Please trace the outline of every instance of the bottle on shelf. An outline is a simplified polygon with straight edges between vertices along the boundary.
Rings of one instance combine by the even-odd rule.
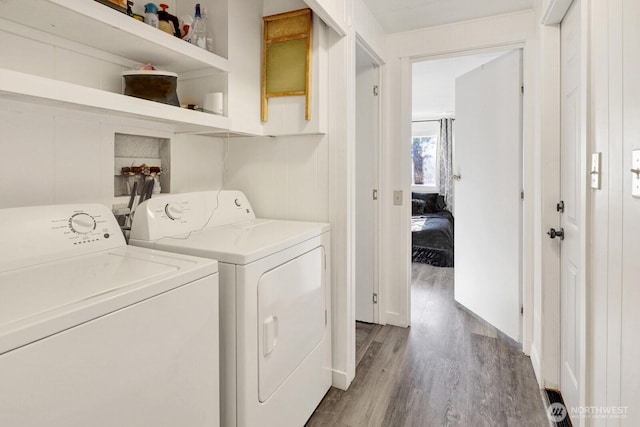
[[[193,23],[193,15],[183,15],[179,20],[179,25],[181,32],[181,37],[185,42],[191,43],[191,39]]]
[[[206,48],[209,52],[214,53],[214,41],[213,36],[211,32],[207,31],[206,36]],[[201,11],[202,13],[202,19],[204,23],[204,27],[208,29],[208,12],[206,7]]]
[[[206,22],[202,18],[201,12],[200,3],[197,3],[195,7],[195,14],[193,24],[190,31],[190,42],[195,45],[206,50],[207,46],[207,33]]]
[[[153,3],[148,3],[144,5],[145,11],[144,22],[149,25],[155,28],[159,28],[158,7]]]

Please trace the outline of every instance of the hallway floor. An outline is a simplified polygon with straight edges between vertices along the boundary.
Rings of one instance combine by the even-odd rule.
[[[518,344],[456,304],[453,295],[453,269],[414,263],[412,279],[412,326],[408,328],[363,324],[357,326],[356,376],[347,392],[332,387],[305,426],[310,427],[327,426],[336,427],[369,427],[492,426],[544,427],[550,426],[529,358],[520,351]]]

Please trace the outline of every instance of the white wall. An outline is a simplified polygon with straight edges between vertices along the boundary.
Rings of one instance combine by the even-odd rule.
[[[411,113],[411,90],[410,75],[411,61],[420,58],[440,58],[471,51],[476,52],[513,47],[524,47],[524,77],[525,87],[524,114],[524,179],[525,195],[534,194],[534,188],[541,184],[533,178],[541,175],[535,171],[534,152],[540,147],[534,131],[534,108],[536,96],[535,55],[537,48],[535,16],[532,10],[466,22],[389,35],[387,50],[394,53],[393,57],[389,57],[388,68],[384,82],[388,95],[383,114],[386,120],[385,141],[381,156],[385,161],[382,174],[383,186],[381,194],[382,204],[382,238],[383,258],[386,263],[381,276],[381,284],[387,306],[385,315],[387,322],[405,327],[409,322],[410,234],[409,220],[410,214],[410,146],[401,141],[409,141]],[[525,307],[532,307],[533,287],[533,254],[535,249],[533,236],[535,201],[533,197],[525,197],[524,240]],[[404,190],[404,206],[393,206],[392,190]],[[532,331],[528,326],[524,334],[524,349],[528,352]],[[530,310],[525,309],[525,324],[530,325]]]
[[[347,23],[350,17],[352,16],[350,12],[351,0],[304,0],[307,5],[314,10],[315,15],[316,14],[333,29],[341,37],[348,34],[348,27]]]
[[[149,129],[147,123],[134,121],[114,121],[99,115],[12,101],[0,100],[0,149],[3,153],[0,159],[0,208],[36,205],[71,203],[102,203],[110,207],[114,201],[114,142],[116,133],[171,138],[171,185],[174,192],[213,189],[220,187],[222,175],[220,164],[222,157],[222,142],[214,138],[193,136],[175,136],[166,129]]]
[[[412,120],[421,120],[438,119],[444,117],[455,117],[455,84],[456,78],[500,56],[504,55],[507,51],[493,51],[480,54],[460,56],[436,60],[428,60],[413,63],[412,72]]]
[[[242,190],[251,202],[257,216],[271,218],[325,222],[329,221],[328,190],[328,137],[320,135],[315,136],[262,138],[230,138],[225,166],[225,188]]]
[[[598,1],[593,6],[594,19],[591,29],[593,36],[591,63],[593,70],[593,77],[590,86],[593,105],[589,113],[592,119],[590,128],[592,151],[603,153],[601,190],[590,190],[591,202],[589,207],[592,217],[590,231],[593,243],[589,254],[591,261],[603,255],[602,243],[609,247],[607,252],[621,261],[621,209],[609,213],[609,199],[613,197],[615,201],[612,205],[621,206],[622,190],[616,188],[620,181],[611,175],[612,167],[621,166],[622,157],[615,154],[616,147],[621,155],[622,109],[622,79],[609,83],[610,76],[619,77],[622,71],[621,16],[612,16],[611,19],[619,23],[620,29],[608,30],[610,10],[614,13],[620,8],[621,1],[604,3]],[[587,337],[587,350],[589,354],[587,370],[587,401],[604,406],[612,397],[612,391],[620,388],[619,365],[620,355],[617,368],[607,361],[607,354],[613,350],[620,351],[620,343],[615,344],[613,339],[620,336],[620,317],[608,320],[608,309],[618,305],[613,310],[619,313],[620,307],[621,277],[609,285],[609,262],[592,262],[589,271],[591,279],[587,309],[590,315]],[[610,49],[607,33],[611,33],[611,40],[616,40],[616,47]],[[610,221],[613,217],[617,220],[615,225],[610,228]],[[600,58],[608,58],[611,51],[612,59],[601,62]],[[607,386],[613,386],[611,390],[607,391]],[[601,425],[607,425],[605,420]],[[614,344],[609,348],[609,343]]]
[[[387,36],[381,26],[363,2],[362,0],[353,0],[353,27],[359,42],[364,49],[377,61],[379,65],[383,65],[386,60],[386,46]]]
[[[230,95],[226,101],[228,114],[231,118],[234,131],[252,134],[262,134],[263,127],[260,121],[261,103],[261,94],[262,23],[262,0],[234,0],[227,2],[229,8],[228,51],[229,64],[228,91]],[[267,1],[263,3],[271,3],[274,1]]]
[[[611,169],[612,179],[621,178],[622,205],[618,206],[613,202],[609,211],[616,211],[619,207],[622,212],[622,290],[621,294],[622,298],[621,362],[620,376],[622,380],[620,405],[629,407],[629,418],[623,421],[622,426],[640,425],[640,363],[640,341],[638,337],[640,326],[640,265],[637,261],[640,250],[640,198],[631,198],[632,176],[629,170],[633,167],[631,160],[632,150],[640,150],[640,82],[638,78],[640,74],[640,53],[638,49],[638,40],[640,40],[640,4],[634,0],[624,0],[622,4],[623,14],[623,67],[622,71],[623,91],[623,139],[622,150],[616,152],[614,147],[613,154],[621,157],[622,168]]]
[[[0,160],[0,208],[61,203],[92,202],[105,202],[113,198],[113,151],[114,141],[110,126],[95,115],[80,114],[38,106],[2,100],[0,106],[0,149],[2,153]]]
[[[215,190],[221,188],[223,184],[223,166],[224,150],[227,143],[224,139],[220,139],[202,136],[185,134],[178,134],[171,139],[170,148],[171,174],[171,193],[179,193],[197,191]]]
[[[605,3],[591,0],[591,74],[590,142],[593,152],[602,152],[602,190],[591,190],[590,221],[591,243],[589,247],[590,267],[587,325],[588,346],[587,361],[588,365],[587,404],[595,406],[628,406],[627,418],[593,420],[590,424],[601,426],[635,426],[640,424],[640,409],[638,397],[640,393],[640,342],[637,337],[640,329],[640,264],[636,261],[640,249],[639,235],[640,199],[631,197],[631,150],[640,148],[640,124],[638,113],[640,109],[640,83],[637,78],[640,71],[640,56],[636,44],[640,37],[640,5],[635,0],[612,0]]]
[[[329,64],[329,148],[329,215],[332,228],[332,253],[333,257],[332,272],[333,288],[332,303],[334,332],[333,341],[334,385],[346,389],[355,376],[355,302],[354,298],[355,286],[354,276],[355,246],[355,119],[355,37],[351,31],[346,37],[341,37],[333,31],[330,35]]]

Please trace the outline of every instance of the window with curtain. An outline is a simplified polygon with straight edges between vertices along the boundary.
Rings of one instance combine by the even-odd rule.
[[[438,192],[440,175],[439,170],[439,151],[440,121],[413,121],[412,128],[412,191],[421,192]]]

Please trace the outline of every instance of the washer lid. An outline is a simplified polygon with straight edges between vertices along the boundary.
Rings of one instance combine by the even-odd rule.
[[[152,246],[157,249],[216,259],[220,262],[245,265],[315,237],[330,230],[329,224],[308,222],[264,219],[254,219],[192,233],[187,236],[173,238],[169,237],[158,240]]]
[[[215,261],[133,247],[123,247],[117,249],[11,270],[0,273],[0,354],[95,318],[217,272],[217,265]]]

